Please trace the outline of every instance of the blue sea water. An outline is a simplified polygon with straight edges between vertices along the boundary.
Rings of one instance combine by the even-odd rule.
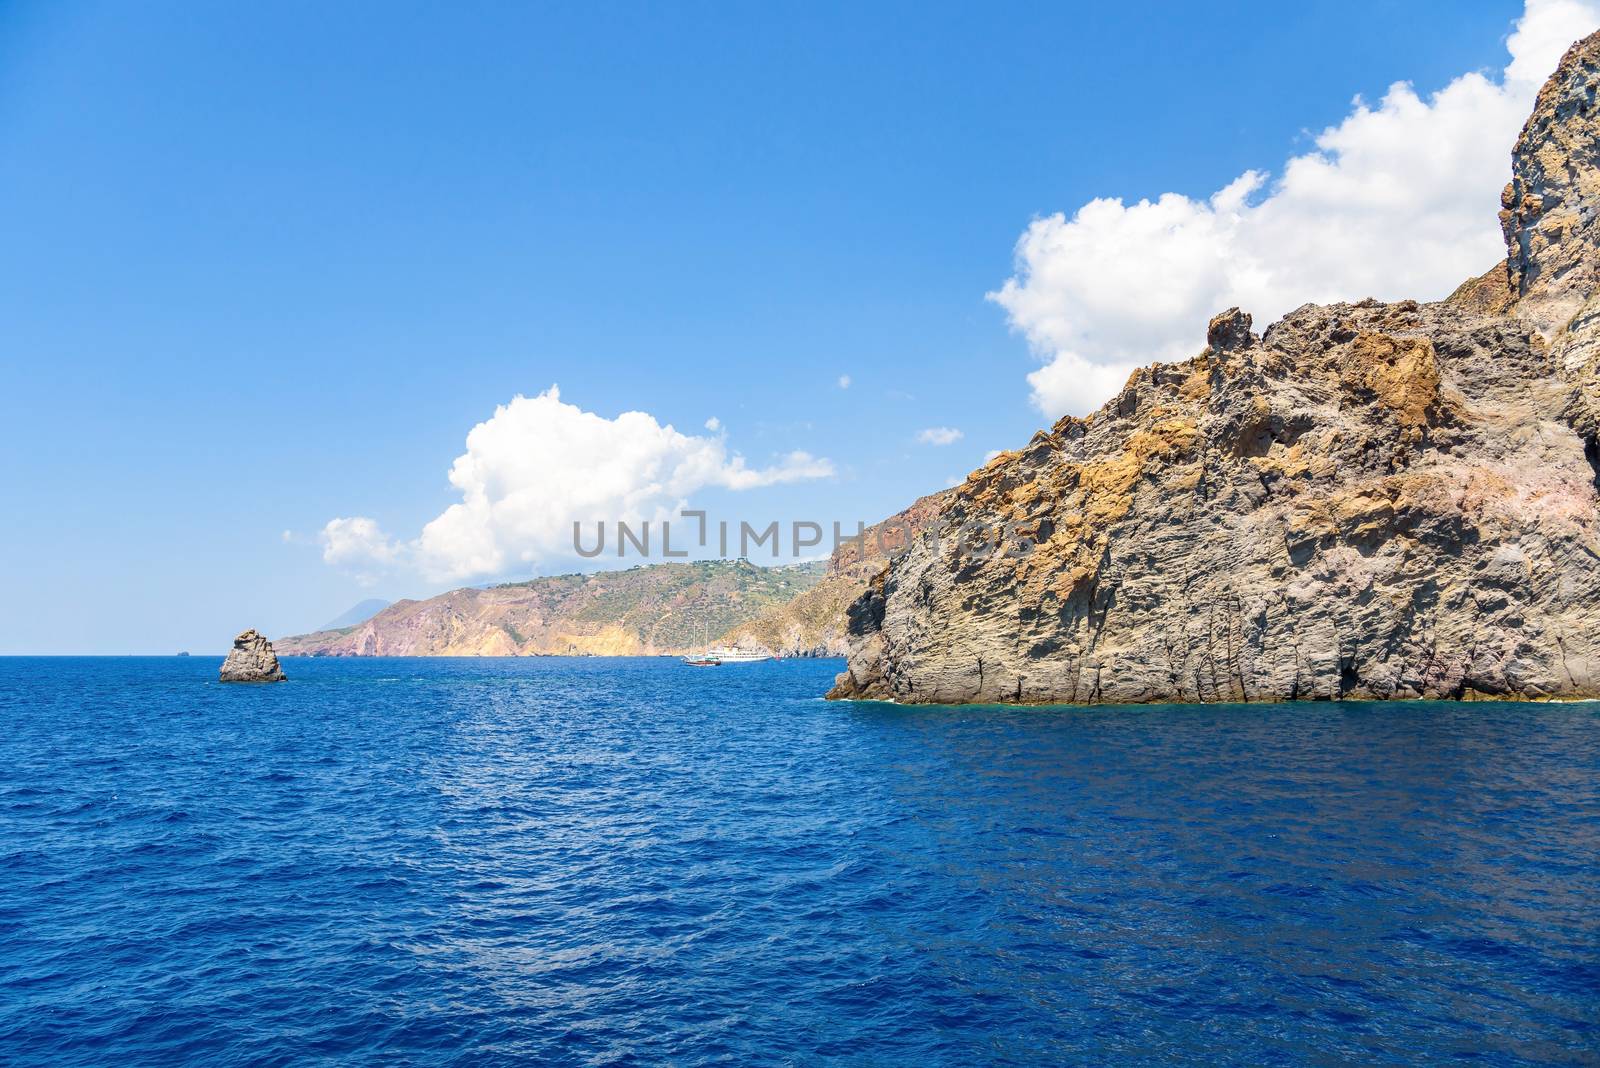
[[[787,662],[694,671],[667,660],[288,660],[284,686],[219,686],[214,657],[178,659],[0,659],[0,1061],[9,1064],[978,1064],[1202,1061],[1215,1064],[1596,1062],[1600,1057],[1600,711],[1593,705],[1345,704],[1115,709],[911,708],[816,701],[839,662]]]

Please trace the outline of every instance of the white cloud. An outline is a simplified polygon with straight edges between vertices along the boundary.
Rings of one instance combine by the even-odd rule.
[[[922,429],[917,436],[918,443],[937,446],[946,446],[958,441],[964,436],[961,430],[954,428],[941,426]]]
[[[842,390],[849,389],[852,384],[852,378],[849,374],[839,375],[837,381],[838,387]]]
[[[984,454],[983,463],[986,464],[1002,454],[1002,450],[992,449]]]
[[[465,452],[454,461],[448,479],[463,498],[425,525],[419,537],[403,546],[384,535],[375,521],[364,517],[334,519],[323,529],[324,559],[330,563],[365,570],[400,562],[419,568],[429,578],[442,581],[485,575],[572,556],[572,524],[578,520],[591,538],[595,523],[668,518],[695,491],[713,487],[744,490],[833,475],[832,462],[796,450],[770,467],[753,468],[737,453],[729,453],[724,438],[686,435],[642,412],[625,412],[612,420],[561,401],[557,386],[535,397],[518,396],[468,433]]]
[[[714,416],[707,419],[704,424],[705,429],[715,433],[721,430],[722,426],[721,421]]]
[[[341,517],[330,520],[319,533],[324,563],[349,571],[363,584],[373,582],[377,575],[395,563],[402,555],[402,546],[384,534],[375,520],[365,517]]]
[[[1349,116],[1317,137],[1315,151],[1289,159],[1276,181],[1250,170],[1204,200],[1173,193],[1131,205],[1110,197],[1091,200],[1069,218],[1061,213],[1034,220],[1017,243],[1015,275],[990,296],[1046,362],[1028,377],[1035,405],[1049,417],[1092,410],[1114,393],[1137,365],[1192,356],[1202,348],[1207,318],[1233,304],[1253,313],[1258,329],[1303,303],[1379,297],[1437,299],[1505,255],[1497,221],[1498,194],[1510,175],[1509,152],[1540,86],[1569,44],[1600,26],[1600,0],[1530,0],[1507,45],[1512,59],[1498,80],[1468,72],[1424,100],[1406,83],[1395,83],[1375,108],[1357,99]]]
[[[375,521],[365,517],[351,517],[330,519],[321,532],[324,562],[335,565],[385,563],[391,562],[399,555],[399,547],[383,533]]]

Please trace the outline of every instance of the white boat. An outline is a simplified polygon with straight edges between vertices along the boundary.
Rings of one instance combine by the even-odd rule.
[[[722,665],[765,661],[772,659],[771,654],[763,651],[742,649],[735,647],[719,647],[707,650],[702,656],[706,659],[714,660]]]
[[[741,663],[751,663],[774,659],[768,652],[740,648],[736,647],[714,647],[700,653],[691,654],[682,658],[682,663],[696,667],[710,667]],[[701,640],[705,640],[705,635],[702,630]]]

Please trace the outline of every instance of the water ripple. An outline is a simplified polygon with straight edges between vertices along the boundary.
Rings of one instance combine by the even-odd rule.
[[[836,663],[785,662],[698,673],[654,660],[293,661],[287,686],[220,687],[214,659],[0,659],[0,1061],[9,1064],[692,1064],[1329,1063],[1595,1063],[1600,1057],[1600,712],[1592,705],[1346,705],[1088,710],[920,709],[816,702]]]

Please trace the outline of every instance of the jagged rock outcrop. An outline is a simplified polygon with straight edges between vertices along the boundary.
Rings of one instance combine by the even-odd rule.
[[[1545,88],[1517,145],[1503,214],[1508,261],[1436,304],[1363,302],[1298,308],[1257,336],[1237,308],[1211,321],[1206,350],[1190,361],[1138,370],[1116,398],[1088,419],[1065,418],[1017,452],[997,457],[955,490],[932,533],[879,574],[850,610],[851,661],[830,696],[924,702],[1071,702],[1242,701],[1342,698],[1600,697],[1600,261],[1598,33],[1573,46]],[[1004,552],[963,541],[962,530],[994,531],[1009,524]]]
[[[1600,246],[1600,120],[1597,115],[1597,95],[1600,91],[1600,50],[1594,34],[1572,46],[1542,90],[1513,151],[1512,178],[1502,193],[1501,225],[1507,243],[1507,278],[1517,300],[1519,316],[1533,321],[1547,338],[1560,334],[1600,288],[1600,258],[1594,253]]]
[[[225,659],[220,671],[220,682],[278,682],[286,679],[270,641],[253,628],[245,631],[234,639],[233,647]]]

